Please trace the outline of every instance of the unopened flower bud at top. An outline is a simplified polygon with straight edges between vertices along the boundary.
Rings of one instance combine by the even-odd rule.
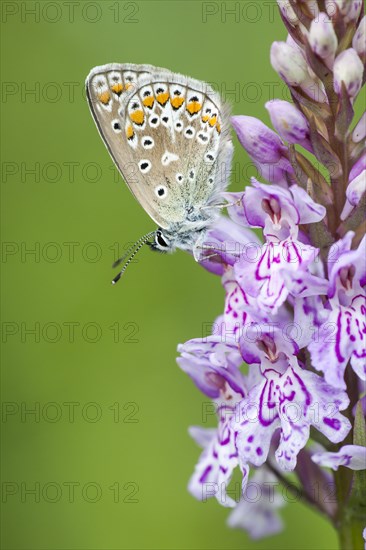
[[[351,0],[349,3],[349,8],[346,15],[345,16],[345,21],[346,23],[351,22],[355,22],[358,20],[363,4],[363,0]]]
[[[325,95],[318,83],[312,78],[305,58],[300,47],[293,45],[291,41],[286,42],[274,42],[271,47],[270,57],[272,66],[283,80],[290,86],[301,87],[304,92],[315,101],[322,102],[326,101]]]
[[[353,21],[357,20],[361,11],[362,5],[362,0],[326,0],[325,4],[327,13],[329,17],[334,18],[340,13],[344,18],[345,22]]]
[[[289,1],[290,0],[277,0],[277,3],[282,14],[285,19],[293,26],[297,25],[299,22],[299,20]]]
[[[309,42],[311,47],[315,54],[316,54],[323,59],[330,59],[333,61],[338,44],[337,37],[332,22],[325,13],[320,13],[318,17],[311,22],[309,37]]]
[[[364,16],[361,21],[359,25],[353,38],[352,45],[355,50],[361,58],[365,61],[364,57],[366,52],[366,16]]]
[[[311,152],[313,151],[310,140],[310,132],[308,123],[304,115],[292,104],[284,100],[274,99],[266,103],[265,106],[270,115],[272,125],[282,138],[285,141],[291,144],[299,144],[303,146]]]
[[[277,71],[281,78],[291,85],[295,86],[299,86],[309,78],[306,61],[298,49],[284,42],[275,41],[272,45],[270,55],[272,67]]]
[[[316,18],[317,17],[319,13],[319,9],[317,0],[300,0],[300,4],[301,3],[306,7],[306,11],[308,15],[312,18]]]
[[[349,48],[338,55],[335,60],[333,69],[334,77],[334,89],[337,94],[341,93],[342,82],[345,84],[347,92],[350,98],[355,98],[361,88],[364,67],[357,53],[353,48]]]

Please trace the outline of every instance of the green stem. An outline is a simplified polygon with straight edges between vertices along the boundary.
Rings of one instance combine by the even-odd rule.
[[[293,483],[289,482],[283,474],[268,461],[265,466],[276,476],[278,480],[286,489],[290,494],[296,498],[300,498],[307,504],[323,514],[324,510],[320,507],[318,502],[310,497],[304,490]]]
[[[341,466],[338,471],[334,472],[337,494],[337,499],[339,506],[335,525],[338,530],[340,550],[363,550],[365,546],[365,542],[363,538],[363,531],[366,526],[366,516],[364,490],[357,490],[357,484],[355,487],[355,472],[347,468]],[[344,413],[353,424],[354,420],[352,410],[358,399],[358,389],[357,376],[348,364],[345,374],[345,379],[347,386],[347,392],[350,398],[350,405]],[[354,442],[353,429],[342,443],[342,445],[352,444]]]
[[[338,526],[339,544],[340,550],[363,550],[364,548],[363,530],[365,527],[365,518],[364,514],[356,513],[352,513],[352,510],[348,509],[343,511],[341,520]]]

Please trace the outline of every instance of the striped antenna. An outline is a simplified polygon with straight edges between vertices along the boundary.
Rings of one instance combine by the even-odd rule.
[[[122,276],[130,263],[139,251],[143,246],[143,245],[147,243],[149,239],[155,235],[155,231],[154,231],[147,234],[142,237],[131,246],[124,255],[115,262],[114,261],[113,267],[120,265],[128,256],[128,259],[123,266],[122,270],[116,275],[112,281],[112,285],[116,284]]]

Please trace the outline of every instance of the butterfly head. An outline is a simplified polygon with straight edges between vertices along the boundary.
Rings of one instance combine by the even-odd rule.
[[[178,248],[192,252],[197,242],[201,241],[208,228],[209,219],[204,219],[190,225],[184,224],[183,229],[181,224],[173,225],[168,229],[159,228],[155,231],[152,242],[148,242],[152,250],[167,253],[173,252]]]
[[[165,233],[160,227],[155,231],[154,240],[150,244],[151,249],[165,253],[168,252],[172,252],[176,249],[172,239],[170,235]]]

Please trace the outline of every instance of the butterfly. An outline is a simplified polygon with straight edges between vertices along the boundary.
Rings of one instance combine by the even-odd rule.
[[[132,193],[159,228],[143,236],[114,265],[118,265],[127,259],[122,269],[112,282],[117,282],[138,250],[147,242],[154,251],[171,252],[177,248],[190,251],[198,261],[206,233],[219,215],[220,193],[226,189],[231,165],[233,147],[230,135],[229,107],[208,84],[163,68],[145,65],[111,63],[93,68],[86,79],[86,94],[91,112],[100,134],[115,164]]]

